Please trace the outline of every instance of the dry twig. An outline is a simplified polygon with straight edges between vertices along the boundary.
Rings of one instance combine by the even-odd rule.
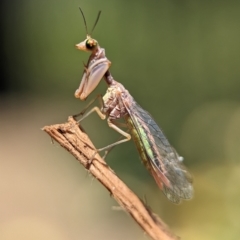
[[[126,210],[148,235],[155,240],[175,240],[179,238],[172,234],[165,223],[156,215],[152,211],[119,179],[114,172],[98,154],[94,157],[93,161],[89,164],[89,161],[93,156],[95,148],[86,134],[80,128],[79,124],[71,117],[69,117],[68,122],[63,124],[58,124],[44,127],[43,130],[46,132],[63,147],[67,150],[106,188],[107,188],[113,198],[119,203],[122,208]]]

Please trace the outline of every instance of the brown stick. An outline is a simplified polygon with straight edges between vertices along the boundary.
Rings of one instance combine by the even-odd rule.
[[[120,205],[125,210],[130,214],[133,218],[150,237],[155,240],[172,240],[181,239],[170,233],[170,232],[166,224],[156,215],[152,211],[119,179],[114,172],[98,154],[97,154],[89,165],[89,162],[95,152],[95,148],[86,134],[80,128],[79,124],[71,117],[69,117],[68,122],[63,124],[58,124],[49,126],[45,126],[42,130],[46,132],[63,147],[67,150],[106,188],[107,188],[111,195]]]

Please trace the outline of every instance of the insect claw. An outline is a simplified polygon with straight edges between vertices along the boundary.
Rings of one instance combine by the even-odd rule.
[[[82,119],[81,117],[84,115],[84,112],[81,112],[72,116],[73,117],[76,122],[77,120],[77,123],[80,123]],[[80,117],[80,119],[76,119],[79,118]]]
[[[106,160],[105,159],[105,158],[109,152],[110,151],[106,150],[104,156],[103,154],[102,159]]]
[[[91,158],[87,160],[87,169],[89,169],[92,163],[95,156],[98,152],[96,149],[95,151]]]

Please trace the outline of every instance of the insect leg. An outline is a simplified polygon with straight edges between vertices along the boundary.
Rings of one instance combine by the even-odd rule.
[[[93,112],[96,111],[100,118],[104,120],[106,117],[106,115],[102,113],[100,109],[101,108],[102,108],[103,104],[102,96],[101,95],[97,95],[93,100],[89,102],[87,106],[79,113],[74,115],[73,118],[76,119],[78,117],[82,117],[77,121],[80,122],[87,117]],[[98,107],[96,106],[91,109],[91,110],[86,113],[87,109],[89,109],[89,108],[98,98],[100,105],[100,108]]]
[[[113,129],[122,135],[123,139],[119,140],[116,142],[104,147],[100,149],[98,149],[98,152],[105,150],[106,150],[106,152],[104,156],[105,157],[108,152],[115,146],[130,140],[131,139],[131,135],[128,133],[119,128],[119,126],[122,127],[127,127],[127,125],[126,124],[117,122],[115,117],[113,117],[109,116],[107,120],[109,127]],[[116,96],[118,100],[118,102],[117,100],[120,110],[120,112],[123,114],[125,110],[125,107],[123,101],[121,97],[121,93],[120,90],[117,94],[116,92]]]
[[[105,150],[105,153],[102,157],[104,160],[106,157],[115,146],[110,147],[109,149]],[[116,122],[112,120],[116,126],[125,127],[127,128],[127,125],[125,123],[117,122],[116,120]],[[124,136],[120,136],[118,140],[118,141],[124,139],[125,137]],[[127,133],[129,131],[128,129]]]
[[[120,124],[119,123],[116,123],[113,119],[109,118],[107,120],[109,127],[111,127],[112,128],[123,136],[120,136],[125,138],[102,148],[98,149],[97,148],[95,152],[92,156],[88,161],[88,166],[90,166],[94,158],[97,153],[105,150],[105,153],[103,157],[104,159],[110,150],[111,151],[113,147],[120,144],[130,140],[131,139],[131,135],[128,133],[120,129],[120,128],[116,126]],[[106,117],[106,115],[102,114],[99,108],[97,107],[95,107],[89,111],[84,117],[84,119],[87,114],[87,116],[94,111],[96,111],[100,117],[99,113]],[[120,123],[121,126],[125,125],[121,123]]]
[[[125,137],[125,138],[109,145],[97,150],[99,152],[101,151],[110,149],[115,146],[130,140],[131,139],[131,135],[128,133],[119,128],[117,125],[113,120],[114,119],[108,118],[107,120],[109,127],[113,129],[119,133],[124,137]]]

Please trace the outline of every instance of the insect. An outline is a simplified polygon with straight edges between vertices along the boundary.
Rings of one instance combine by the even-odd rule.
[[[117,82],[112,76],[109,70],[111,63],[107,58],[105,53],[105,49],[101,48],[97,41],[88,34],[87,24],[83,13],[80,7],[83,18],[87,34],[87,36],[85,40],[75,45],[77,49],[91,53],[86,66],[84,63],[84,72],[79,87],[75,93],[75,97],[80,99],[85,100],[91,92],[95,89],[103,78],[108,86],[105,96],[97,95],[100,103],[100,107],[96,106],[86,113],[86,109],[95,101],[95,99],[79,114],[74,117],[83,116],[79,121],[95,111],[101,119],[107,118],[108,125],[122,136],[120,140],[103,148],[96,150],[97,151],[109,150],[115,146],[128,141],[132,138],[135,143],[142,160],[145,166],[149,171],[155,180],[158,186],[172,203],[180,203],[182,199],[191,199],[193,195],[192,177],[186,169],[181,163],[183,158],[179,156],[175,149],[170,144],[160,128],[150,114],[139,105],[121,83]],[[95,23],[92,30],[95,28],[101,13],[99,12]],[[128,132],[122,130],[122,127],[127,127]],[[118,121],[124,118],[124,123]]]

